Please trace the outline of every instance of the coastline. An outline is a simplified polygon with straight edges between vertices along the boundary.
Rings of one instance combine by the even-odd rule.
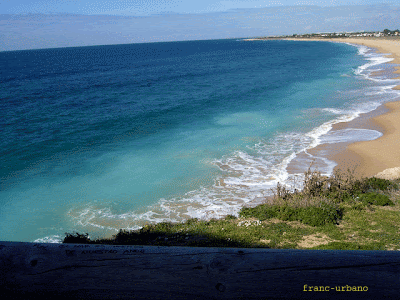
[[[399,245],[393,245],[386,235],[386,240],[378,236],[379,232],[388,232],[387,225],[377,229],[371,226],[381,226],[380,219],[391,220],[388,214],[383,217],[377,213],[372,216],[376,219],[370,219],[371,215],[369,210],[364,210],[358,206],[359,211],[352,217],[360,218],[351,223],[347,220],[339,226],[334,226],[336,231],[332,235],[313,227],[312,231],[290,230],[299,225],[287,222],[287,215],[282,216],[281,221],[276,219],[265,221],[266,227],[269,231],[265,230],[263,238],[259,240],[259,226],[264,220],[253,221],[260,216],[247,214],[243,216],[238,220],[230,215],[221,220],[205,222],[191,218],[190,222],[174,225],[172,232],[165,224],[153,225],[143,225],[143,230],[137,231],[133,235],[142,246],[144,240],[151,245],[166,246],[188,246],[199,245],[204,247],[207,240],[212,236],[224,237],[217,246],[214,238],[209,244],[213,247],[237,246],[229,243],[235,239],[248,241],[249,247],[266,246],[272,248],[296,247],[302,249],[306,248],[325,249],[317,247],[327,244],[335,249],[346,250],[352,249],[357,250],[363,249],[370,250],[394,250]],[[352,121],[339,123],[332,126],[332,131],[350,128],[355,128],[375,130],[383,133],[383,136],[373,141],[352,143],[348,142],[333,144],[322,144],[308,151],[324,151],[324,148],[329,149],[330,153],[329,158],[339,163],[336,167],[345,170],[357,165],[357,172],[365,177],[365,171],[372,172],[370,176],[376,175],[377,170],[386,167],[398,166],[399,157],[396,156],[396,151],[400,145],[400,124],[399,120],[400,114],[400,100],[382,105],[370,112],[362,114]],[[364,150],[370,150],[374,148],[362,146],[360,151],[351,150],[351,146],[371,142],[380,146],[375,149],[380,156],[372,156],[373,161]],[[284,223],[277,226],[286,226],[285,237],[281,234],[279,241],[275,236],[275,223]],[[366,218],[371,225],[368,229],[368,235],[354,230],[363,226]],[[377,232],[376,237],[372,242],[373,246],[364,244],[371,242],[371,232]],[[389,157],[393,159],[387,164],[381,160]],[[335,235],[339,236],[338,232],[344,238],[337,241]],[[378,242],[380,248],[371,248]],[[267,200],[268,198],[260,197],[252,201],[262,199]],[[207,233],[208,236],[198,235],[198,231],[203,234]],[[164,233],[159,229],[167,227]],[[313,216],[321,216],[322,214],[314,213]],[[388,145],[384,138],[389,140],[390,148]],[[387,207],[381,211],[388,213]],[[139,239],[138,234],[142,234],[143,238]],[[129,235],[120,234],[122,238]],[[218,234],[224,230],[224,235]],[[397,122],[398,127],[392,125]],[[251,226],[255,226],[253,232]],[[244,231],[246,235],[240,235]],[[386,152],[382,152],[382,147]],[[221,185],[225,185],[222,181]],[[247,245],[239,245],[243,247]]]
[[[334,160],[338,165],[334,168],[344,171],[348,169],[353,170],[356,177],[365,177],[375,176],[388,179],[392,179],[400,177],[400,94],[399,100],[385,103],[376,109],[375,113],[370,114],[370,118],[366,118],[363,123],[363,128],[381,131],[383,135],[375,140],[365,141],[360,141],[352,143],[339,143],[342,145],[337,145],[336,149],[332,149],[332,145],[323,144],[309,151],[316,153],[320,151],[330,151],[330,158]],[[400,39],[396,40],[378,39],[374,38],[370,39],[364,38],[341,38],[339,39],[286,39],[284,40],[305,41],[323,41],[347,43],[362,45],[376,49],[378,53],[386,54],[385,57],[394,59],[388,63],[395,64],[400,64]],[[340,123],[333,125],[332,131],[351,126],[354,121],[346,123]],[[400,74],[400,67],[397,66],[393,74]],[[400,91],[400,84],[392,88]],[[394,79],[400,80],[398,76]]]

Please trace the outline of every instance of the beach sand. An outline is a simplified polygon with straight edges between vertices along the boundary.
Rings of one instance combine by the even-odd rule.
[[[328,146],[332,158],[338,164],[335,168],[344,171],[348,169],[352,169],[357,177],[366,176],[376,176],[389,179],[400,177],[400,101],[386,103],[375,111],[346,124],[341,123],[334,125],[332,130],[337,130],[348,127],[357,128],[357,127],[378,130],[384,134],[380,138],[370,141],[357,142],[349,144],[343,143],[332,145],[322,145],[309,151],[317,153],[321,151],[326,151]],[[290,40],[313,41],[329,41],[350,43],[364,45],[368,47],[375,48],[379,53],[388,54],[387,57],[395,59],[389,63],[400,64],[400,39],[370,38],[346,38],[344,39],[292,39]],[[400,67],[396,67],[395,74],[400,74]],[[400,86],[397,86],[393,88],[400,91]]]

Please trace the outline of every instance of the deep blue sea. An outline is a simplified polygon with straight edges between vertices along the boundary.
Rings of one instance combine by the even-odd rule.
[[[378,138],[381,133],[371,130],[359,130],[330,135],[332,125],[341,121],[349,121],[398,96],[391,88],[396,83],[386,75],[371,77],[371,71],[393,69],[383,56],[366,47],[326,42],[262,41],[253,42],[235,39],[100,46],[0,52],[0,241],[60,242],[67,232],[89,233],[89,237],[108,236],[122,229],[137,229],[148,223],[185,220],[191,216],[203,219],[218,218],[230,214],[236,215],[242,206],[250,203],[255,204],[270,193],[278,182],[285,183],[292,179],[285,168],[296,154],[319,144],[350,140],[363,140]],[[336,163],[327,160],[324,173],[330,173]]]

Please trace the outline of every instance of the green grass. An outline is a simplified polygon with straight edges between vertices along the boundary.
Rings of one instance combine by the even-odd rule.
[[[63,243],[106,244],[211,247],[229,247],[291,249],[327,249],[350,250],[400,250],[400,221],[399,180],[391,181],[373,177],[357,179],[350,172],[343,174],[337,171],[330,177],[324,177],[318,172],[308,170],[305,174],[304,190],[292,192],[280,185],[276,188],[274,197],[267,203],[252,207],[243,207],[239,213],[239,218],[229,215],[223,219],[206,221],[191,219],[183,223],[164,222],[145,226],[139,230],[131,231],[122,230],[111,238],[91,240],[87,234],[74,234],[66,233]]]
[[[270,205],[266,204],[251,208],[243,208],[238,215],[241,217],[255,217],[262,221],[272,218],[277,218],[284,221],[299,221],[305,224],[313,226],[320,226],[331,223],[335,224],[342,218],[342,213],[340,209],[337,205],[321,202],[318,206],[298,207],[294,207],[287,205]]]

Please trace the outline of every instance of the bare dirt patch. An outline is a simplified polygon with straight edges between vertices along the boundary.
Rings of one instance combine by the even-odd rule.
[[[378,207],[383,210],[394,211],[399,211],[399,207],[393,206],[381,206],[383,207]]]
[[[267,220],[266,220],[261,223],[263,223],[268,225],[269,224],[273,224],[284,223],[284,221],[278,219],[272,218]]]
[[[367,238],[365,237],[360,237],[357,239],[357,243],[361,244],[365,244],[375,242],[379,242],[379,240]]]
[[[254,217],[250,217],[246,218],[238,218],[233,221],[236,223],[238,223],[242,221],[254,221],[252,222],[256,221],[260,221],[256,218]]]
[[[260,242],[263,243],[267,244],[271,242],[271,240],[269,240],[261,239]]]
[[[303,237],[303,238],[298,244],[299,247],[304,248],[309,248],[321,245],[327,244],[334,241],[324,234],[317,234],[319,233],[315,234],[309,235]]]
[[[291,221],[286,223],[294,228],[309,228],[313,226],[306,225],[298,221]]]
[[[349,225],[350,223],[346,221],[342,220],[340,220],[339,224],[336,226],[340,229],[349,228]]]
[[[390,251],[396,251],[400,250],[398,245],[389,244],[388,246],[387,244],[387,250]]]

